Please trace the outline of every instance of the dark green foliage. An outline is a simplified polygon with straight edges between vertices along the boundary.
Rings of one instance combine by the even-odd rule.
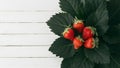
[[[76,16],[78,18],[83,20],[85,18],[84,15],[84,11],[82,7],[83,7],[83,3],[82,0],[60,0],[60,6],[62,10],[69,13],[74,17]]]
[[[51,29],[51,31],[60,36],[61,36],[63,32],[65,29],[66,28],[70,26],[73,22],[73,18],[70,14],[64,13],[61,13],[57,14],[52,17],[51,18],[47,23],[47,24]]]
[[[77,17],[80,19],[85,20],[86,25],[91,26],[92,26],[96,27],[99,34],[100,35],[102,35],[107,31],[108,27],[108,14],[106,6],[107,6],[106,3],[106,1],[104,0],[60,0],[60,6],[62,10],[69,13],[74,17],[76,16]]]
[[[111,26],[120,24],[120,0],[111,0],[108,2],[108,6],[109,16],[109,25],[111,25]]]
[[[106,33],[107,30],[109,26],[108,26],[108,12],[106,8],[106,2],[104,0],[95,0],[95,1],[98,1],[94,3],[94,1],[93,1],[93,6],[95,4],[97,7],[96,7],[96,10],[95,10],[89,15],[88,16],[86,20],[86,23],[88,26],[93,26],[96,27],[98,33],[100,37],[101,35],[104,35],[104,33]],[[91,0],[89,0],[90,2],[89,4],[86,4],[90,6],[92,3],[91,3]],[[89,9],[89,11],[92,11]],[[97,4],[97,5],[96,4]],[[92,6],[91,6],[92,7]],[[95,8],[94,8],[95,9]]]
[[[107,66],[110,68],[120,68],[120,56],[118,55],[113,55],[115,54],[111,55],[111,63]]]
[[[49,50],[50,51],[54,54],[56,54],[58,56],[65,58],[71,57],[75,54],[75,50],[74,50],[72,42],[68,40],[61,37],[61,38],[56,39],[56,40],[52,45]]]
[[[50,51],[57,56],[62,57],[63,59],[61,66],[61,68],[120,68],[120,4],[120,0],[108,0],[110,1],[102,0],[60,0],[60,4],[61,10],[62,10],[66,13],[61,13],[57,14],[50,18],[50,19],[47,23],[48,26],[50,27],[51,31],[60,36],[60,38],[56,39],[52,45],[51,46],[49,50]],[[74,48],[73,42],[63,38],[62,34],[65,29],[65,28],[72,27],[75,18],[77,18],[84,21],[85,26],[91,26],[96,28],[97,33],[95,37],[98,37],[99,42],[97,47],[93,49],[86,49],[83,45],[80,49],[76,50]],[[75,30],[74,29],[75,35],[76,36],[80,34]],[[81,33],[80,35],[82,35]]]
[[[97,63],[98,65],[98,63],[103,64],[109,63],[110,61],[110,55],[109,50],[105,43],[101,42],[99,46],[97,47],[99,48],[89,49],[84,48],[86,49],[84,49],[86,57],[88,58],[93,62]]]
[[[94,63],[89,60],[90,59],[87,59],[83,53],[84,52],[79,52],[81,53],[77,54],[71,58],[64,59],[62,62],[61,67],[62,68],[93,68],[94,67]]]
[[[116,54],[120,56],[120,43],[116,43],[118,44],[114,44],[108,45],[110,50],[111,54]]]
[[[118,25],[112,26],[108,29],[107,33],[103,36],[104,40],[110,44],[113,44],[120,43],[120,24]]]
[[[112,56],[111,54],[110,60],[111,58],[111,62],[108,64],[97,64],[96,63],[95,68],[120,68],[120,56],[118,55],[113,54]]]

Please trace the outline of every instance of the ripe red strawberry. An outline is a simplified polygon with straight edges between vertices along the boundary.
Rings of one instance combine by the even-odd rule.
[[[90,49],[94,48],[95,46],[95,42],[94,38],[90,38],[86,40],[84,44],[84,47]]]
[[[75,37],[73,41],[74,49],[76,49],[80,48],[83,44],[83,40],[79,37]]]
[[[85,40],[94,36],[94,29],[96,28],[90,27],[86,27],[83,29],[83,33],[82,36],[84,40]]]
[[[75,29],[79,32],[81,33],[82,32],[84,28],[84,24],[82,20],[78,20],[74,22],[73,27]]]
[[[63,33],[64,38],[68,39],[72,41],[74,38],[74,33],[73,29],[70,28],[66,28]]]

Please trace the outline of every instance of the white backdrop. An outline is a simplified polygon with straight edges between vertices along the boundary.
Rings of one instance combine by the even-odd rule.
[[[59,0],[0,0],[0,68],[60,68],[60,66],[62,59],[56,58],[52,53],[48,51],[48,49],[50,46],[50,44],[59,36],[54,35],[50,30],[46,24],[45,22],[53,15],[56,13],[61,11],[58,4]]]

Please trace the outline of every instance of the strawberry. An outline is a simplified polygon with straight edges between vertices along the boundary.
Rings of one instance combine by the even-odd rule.
[[[90,49],[94,48],[95,46],[95,42],[94,38],[90,38],[86,40],[84,44],[84,47]]]
[[[72,41],[74,38],[74,33],[73,29],[70,28],[66,28],[63,33],[64,38],[68,39]]]
[[[73,25],[74,30],[75,28],[80,34],[83,30],[84,26],[84,24],[82,20],[75,20],[74,24]]]
[[[83,30],[82,36],[84,40],[85,40],[94,36],[94,29],[96,28],[92,27],[85,27]]]
[[[79,37],[75,37],[73,41],[74,49],[76,49],[80,48],[83,44],[83,40],[78,36]]]

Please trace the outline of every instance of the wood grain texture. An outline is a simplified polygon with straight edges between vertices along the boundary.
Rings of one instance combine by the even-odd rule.
[[[56,58],[0,58],[0,67],[3,68],[60,68],[60,66],[62,59]]]
[[[53,34],[50,30],[46,23],[0,23],[0,34],[32,34],[30,33],[39,34]]]
[[[23,11],[28,10],[58,10],[59,8],[59,3],[58,5],[59,0],[0,0],[0,10],[25,10]]]
[[[12,46],[0,47],[0,58],[31,58],[29,57],[36,58],[55,58],[55,55],[53,54],[49,51],[48,50],[50,46],[36,46],[32,45],[34,46]]]
[[[55,35],[53,35],[49,34],[51,35],[48,34],[44,35],[46,34],[42,34],[40,35],[0,35],[0,45],[48,45],[52,44],[53,41],[59,37]]]
[[[22,23],[26,22],[30,23],[28,22],[46,22],[52,15],[56,15],[54,14],[62,11],[59,10],[55,10],[57,11],[39,11],[33,12],[35,11],[31,12],[33,11],[29,12],[30,11],[26,12],[28,11],[24,12],[25,11],[21,12],[3,12],[5,11],[1,12],[0,13],[0,23],[9,22],[22,22]]]
[[[48,51],[49,48],[52,43],[58,36],[54,35],[55,34],[51,32],[49,28],[45,22],[50,19],[50,17],[56,13],[62,12],[59,7],[59,0],[0,0],[0,67],[3,68],[60,68],[60,66],[62,59],[56,58],[55,57],[52,53]]]

